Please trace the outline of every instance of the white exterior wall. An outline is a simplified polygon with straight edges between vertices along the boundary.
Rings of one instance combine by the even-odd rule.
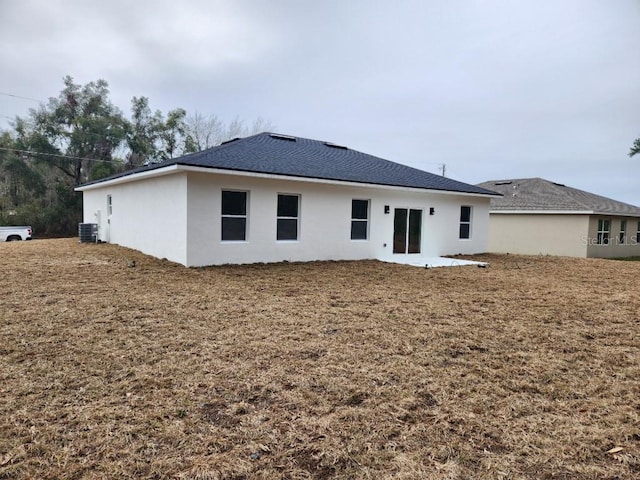
[[[93,188],[83,191],[83,218],[85,223],[98,223],[100,240],[132,248],[159,258],[164,258],[183,264],[187,264],[186,240],[187,212],[187,178],[185,173],[176,174],[144,179],[133,182],[114,184],[98,188]],[[109,219],[107,209],[107,196],[112,195],[112,214]]]
[[[399,257],[393,251],[394,208],[422,209],[421,255],[409,254],[409,258],[487,252],[489,209],[489,197],[389,187],[363,186],[299,179],[265,178],[261,175],[174,170],[150,172],[146,177],[127,177],[83,187],[84,223],[99,223],[99,236],[101,240],[132,248],[159,258],[165,258],[188,266],[289,261],[379,259]],[[247,241],[243,242],[221,242],[221,190],[248,191]],[[279,193],[300,195],[298,241],[276,241],[277,197]],[[368,240],[350,240],[352,199],[370,200]],[[459,239],[460,209],[463,205],[472,207],[471,239]],[[107,195],[112,197],[112,216],[107,218]],[[385,205],[389,205],[389,213],[384,213]]]
[[[587,245],[586,238],[589,222],[589,215],[557,214],[511,214],[491,213],[489,224],[489,251],[493,253],[508,253],[530,255],[555,255],[560,256],[587,257]]]
[[[489,198],[479,196],[360,186],[339,185],[295,180],[270,179],[233,175],[189,172],[188,177],[187,266],[199,266],[232,263],[295,261],[378,259],[392,256],[393,238],[394,208],[423,209],[421,256],[437,256],[460,253],[479,253],[487,251]],[[221,242],[221,194],[222,190],[239,190],[248,192],[248,221],[246,242]],[[299,237],[297,241],[276,241],[276,210],[278,193],[300,195]],[[351,199],[370,200],[369,227],[368,240],[350,240]],[[460,205],[472,206],[471,240],[459,240]],[[389,205],[390,213],[384,214],[384,205]],[[435,215],[429,215],[429,208],[435,208]]]

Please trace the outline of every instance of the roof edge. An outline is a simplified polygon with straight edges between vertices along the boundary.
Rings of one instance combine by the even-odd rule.
[[[506,209],[490,209],[490,214],[529,214],[534,215],[551,214],[556,215],[560,214],[571,215],[588,215],[597,214],[593,211],[581,210],[557,210],[559,209],[551,210],[528,210]]]
[[[463,195],[489,198],[502,196],[501,194],[457,191],[442,189],[411,187],[396,185],[361,182],[314,177],[305,177],[292,175],[268,173],[244,170],[237,170],[187,165],[177,162],[169,165],[103,181],[82,185],[73,190],[78,191],[87,191],[136,181],[185,172],[194,172],[198,173],[230,175],[279,180],[286,180],[311,183],[362,187],[435,193],[455,195]]]
[[[399,190],[405,190],[460,195],[460,194],[474,196],[491,198],[494,197],[503,197],[496,192],[487,193],[458,191],[443,189],[413,187],[398,185],[353,181],[316,177],[308,177],[293,175],[269,173],[246,170],[223,169],[214,167],[204,167],[178,164],[178,171],[189,171],[205,173],[214,173],[226,175],[247,176],[254,178],[261,178],[296,181],[314,183],[338,185],[367,187],[372,188],[383,188]]]
[[[80,185],[74,188],[74,191],[79,192],[112,186],[115,185],[137,181],[144,179],[169,175],[178,172],[180,166],[176,163],[171,164],[155,168],[131,173],[127,175],[119,176],[112,178],[107,177],[107,178]]]

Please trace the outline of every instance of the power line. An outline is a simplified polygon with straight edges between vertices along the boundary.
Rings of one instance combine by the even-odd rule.
[[[8,148],[0,147],[0,150],[5,151],[20,153],[30,155],[39,155],[57,157],[75,160],[84,160],[89,161],[109,163],[113,162],[113,160],[98,159],[92,158],[71,156],[67,155],[41,152],[37,152],[31,151],[12,148]]]
[[[34,98],[18,95],[2,92],[0,92],[0,95],[2,95],[15,98],[23,99],[33,101],[40,103],[42,103],[42,101]]]

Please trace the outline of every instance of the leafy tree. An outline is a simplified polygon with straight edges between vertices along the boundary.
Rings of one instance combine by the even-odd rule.
[[[633,157],[635,155],[640,153],[640,138],[637,138],[631,148],[629,154],[630,157]]]
[[[89,180],[92,181],[98,180],[118,173],[120,169],[119,165],[114,162],[101,162],[96,164],[95,164],[91,170],[91,174]]]
[[[170,159],[183,154],[185,150],[184,148],[186,132],[186,123],[185,125],[186,110],[179,108],[169,112],[165,121],[161,124],[159,132],[160,147],[159,152],[159,160],[165,160]]]
[[[22,157],[18,152],[3,150],[0,153],[0,183],[5,194],[3,197],[4,203],[0,205],[0,209],[15,207],[29,200],[35,196],[40,196],[45,193],[46,187],[42,175],[32,164],[27,157]],[[8,132],[4,132],[0,137],[0,146],[4,148],[15,148],[14,141]]]
[[[46,206],[47,199],[46,170],[41,169],[30,157],[19,152],[14,136],[9,132],[1,132],[0,137],[0,224],[7,225],[23,224],[23,219],[30,216],[29,212],[40,211]],[[34,218],[39,228],[43,226],[43,223]]]
[[[164,115],[159,109],[152,113],[147,96],[132,98],[130,121],[110,102],[108,84],[104,79],[90,82],[85,85],[76,84],[71,76],[63,78],[64,87],[58,96],[51,98],[37,109],[31,109],[25,118],[17,117],[13,123],[11,132],[0,132],[0,224],[13,223],[31,224],[38,235],[73,235],[82,216],[81,197],[72,187],[85,182],[96,180],[129,169],[212,147],[228,139],[272,129],[271,123],[259,118],[248,128],[238,117],[227,125],[215,116],[188,116],[184,109],[177,108]]]
[[[110,102],[107,82],[100,80],[81,86],[68,76],[63,79],[64,87],[58,97],[51,98],[37,109],[31,109],[27,118],[17,118],[13,125],[14,131],[10,139],[14,153],[4,156],[0,167],[3,178],[13,186],[2,197],[2,204],[13,204],[11,222],[21,221],[32,225],[39,234],[71,234],[81,218],[81,196],[72,190],[75,185],[113,173],[123,166],[115,154],[125,138],[127,121],[119,110]],[[5,134],[4,142],[10,142]],[[43,224],[33,225],[41,220]]]
[[[97,162],[114,161],[114,153],[123,141],[126,133],[126,121],[120,111],[110,102],[107,82],[101,79],[83,86],[74,83],[72,78],[68,76],[64,78],[64,88],[57,98],[50,98],[47,104],[30,110],[28,122],[20,119],[17,129],[20,143],[25,149],[34,151],[34,157],[55,167],[67,177],[71,186],[79,184],[92,178],[91,171]],[[44,153],[52,155],[38,155]]]
[[[133,97],[131,104],[131,119],[127,126],[126,139],[126,143],[129,150],[126,163],[126,168],[136,168],[148,161],[158,159],[158,152],[157,145],[159,133],[163,124],[162,114],[159,110],[152,114],[149,105],[149,100],[145,97]]]

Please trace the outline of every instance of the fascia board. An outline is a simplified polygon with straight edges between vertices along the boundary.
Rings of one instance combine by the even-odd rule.
[[[307,177],[292,176],[279,174],[274,174],[233,170],[191,166],[183,165],[179,165],[179,170],[183,171],[203,173],[229,175],[277,180],[286,180],[320,184],[340,185],[345,186],[373,188],[400,191],[405,191],[422,193],[426,192],[442,194],[472,196],[488,198],[495,197],[501,198],[501,194],[484,194],[468,192],[461,192],[445,190],[416,188],[417,187],[408,187],[346,181]]]
[[[387,185],[336,180],[265,173],[213,168],[177,164],[173,164],[168,166],[137,173],[83,186],[76,187],[75,190],[80,192],[103,188],[121,184],[183,172],[193,172],[209,174],[217,174],[278,180],[286,180],[310,183],[372,188],[399,191],[403,191],[423,193],[425,192],[449,195],[460,195],[487,198],[501,197],[501,194],[484,194],[469,192],[460,192],[456,191]]]
[[[168,166],[137,173],[99,182],[77,187],[73,190],[80,192],[103,188],[126,183],[168,175],[176,173],[180,170],[178,165],[174,164]]]
[[[490,214],[520,214],[527,215],[525,214],[538,215],[544,214],[563,215],[589,215],[596,214],[592,211],[588,211],[582,210],[577,211],[565,210],[490,210]]]

